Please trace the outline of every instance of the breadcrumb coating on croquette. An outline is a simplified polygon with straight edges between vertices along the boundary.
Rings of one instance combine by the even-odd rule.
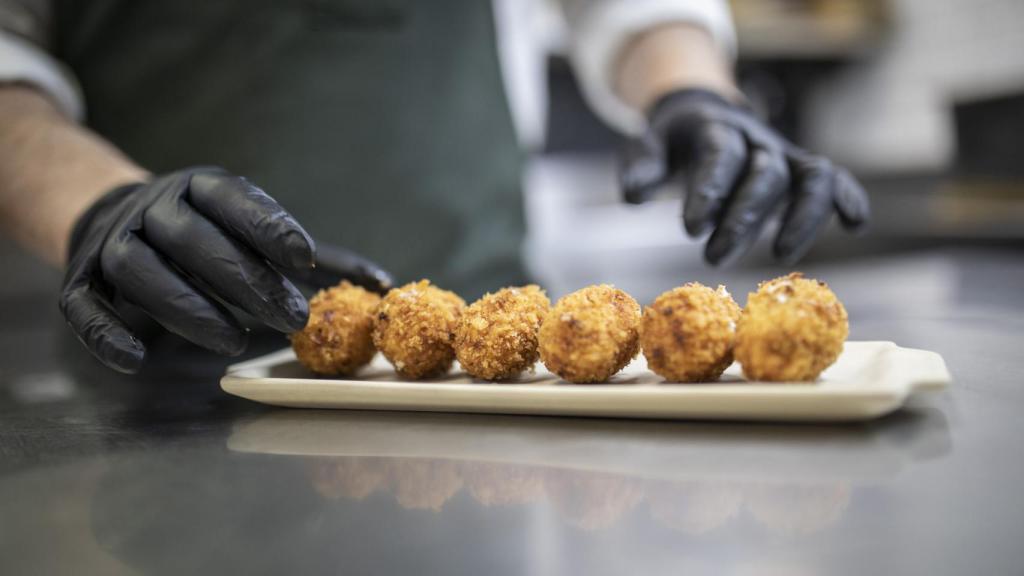
[[[649,368],[670,382],[700,382],[716,380],[732,362],[736,327],[741,310],[723,285],[714,290],[698,283],[689,283],[660,294],[650,306],[644,308],[640,331],[640,341]]]
[[[392,290],[381,300],[374,318],[373,342],[395,368],[399,375],[412,379],[428,378],[442,375],[449,370],[455,356],[453,347],[454,331],[465,304],[461,298],[452,292],[444,290],[430,284],[429,280],[420,280]]]
[[[294,351],[299,361],[313,372],[323,375],[348,375],[371,361],[376,351],[371,338],[374,312],[381,299],[378,295],[345,281],[336,286],[319,291],[309,302],[309,319],[304,329],[289,336]]]
[[[846,310],[836,296],[824,282],[804,278],[799,272],[761,283],[755,293],[751,293],[738,323],[734,353],[748,379],[770,381],[813,381],[839,357],[848,334],[848,319]]]
[[[539,347],[541,360],[548,369],[567,381],[577,383],[592,383],[605,381],[627,365],[639,351],[638,331],[640,320],[640,306],[633,298],[623,291],[608,285],[594,285],[574,292],[559,300],[542,323],[539,335]]]
[[[493,294],[488,293],[464,310],[456,328],[454,345],[457,359],[464,370],[474,377],[490,380],[502,380],[512,378],[524,371],[532,368],[538,359],[537,333],[551,303],[543,291],[536,284],[522,287],[504,288]]]

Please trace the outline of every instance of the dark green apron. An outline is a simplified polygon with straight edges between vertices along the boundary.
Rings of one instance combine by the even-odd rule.
[[[497,287],[525,281],[518,256],[524,228],[520,187],[521,160],[502,86],[490,0],[58,0],[57,53],[78,76],[84,90],[90,125],[151,171],[163,172],[198,164],[217,164],[256,182],[289,209],[315,238],[355,249],[393,271],[400,282],[427,277],[470,298]]]

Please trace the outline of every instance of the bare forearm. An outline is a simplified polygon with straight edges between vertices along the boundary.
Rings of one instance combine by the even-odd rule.
[[[674,90],[689,88],[704,88],[717,92],[730,99],[739,98],[739,92],[735,85],[731,66],[726,56],[708,33],[700,27],[684,23],[672,23],[657,27],[635,37],[623,50],[617,63],[616,90],[625,101],[639,110],[646,110],[662,96]]]
[[[148,174],[111,145],[92,132],[76,124],[61,114],[44,95],[32,88],[18,85],[0,85],[0,223],[15,239],[53,264],[62,267],[66,257],[67,241],[74,223],[82,212],[105,192],[118,185],[146,179]]]

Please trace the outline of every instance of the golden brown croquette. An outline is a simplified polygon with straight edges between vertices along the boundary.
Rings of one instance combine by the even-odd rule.
[[[538,358],[537,332],[550,306],[550,300],[536,284],[523,287],[504,288],[493,294],[487,294],[465,309],[456,328],[454,345],[457,359],[464,370],[472,376],[489,380],[502,380],[512,378],[526,370],[532,369]]]
[[[425,279],[392,290],[382,299],[377,309],[372,336],[373,342],[395,368],[402,377],[413,379],[428,378],[442,375],[448,371],[454,359],[453,341],[455,328],[465,304],[463,300],[455,294],[432,285]]]
[[[318,292],[309,302],[309,321],[304,329],[289,336],[291,344],[299,361],[313,372],[323,375],[348,375],[370,362],[375,353],[371,335],[374,311],[381,299],[378,295],[343,280],[339,285]]]
[[[568,295],[559,300],[542,323],[539,335],[540,356],[546,368],[565,380],[576,383],[604,382],[627,365],[639,351],[638,331],[640,320],[640,307],[634,299],[624,292],[609,285],[596,285],[584,288]]]
[[[723,285],[714,290],[698,283],[690,283],[663,293],[644,309],[640,331],[642,349],[650,369],[671,382],[699,382],[716,380],[733,361],[733,348],[740,309]]]
[[[813,381],[839,357],[848,334],[848,319],[846,310],[836,296],[824,282],[803,278],[799,272],[759,284],[757,292],[751,293],[738,323],[734,353],[748,379],[770,381]]]

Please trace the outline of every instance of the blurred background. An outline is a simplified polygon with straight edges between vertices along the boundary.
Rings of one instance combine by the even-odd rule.
[[[863,237],[853,238],[832,228],[798,267],[812,269],[827,262],[830,269],[847,270],[843,263],[896,253],[907,254],[993,244],[1017,250],[1024,235],[1024,167],[1020,155],[1024,145],[1024,38],[1017,24],[1024,19],[1024,3],[1011,0],[731,0],[739,43],[737,70],[740,83],[752,106],[793,140],[850,168],[864,183],[873,201],[873,224]],[[771,265],[768,242],[763,241],[732,271],[709,270],[701,261],[702,240],[687,238],[681,231],[681,201],[676,190],[647,205],[631,206],[619,203],[614,157],[619,141],[585,107],[564,56],[557,16],[552,10],[549,23],[533,27],[544,31],[551,52],[546,77],[548,100],[545,144],[533,157],[526,182],[530,233],[526,251],[532,270],[556,296],[596,281],[612,282],[632,292],[642,303],[680,281],[740,280],[733,291],[741,302],[747,286],[784,269]]]

